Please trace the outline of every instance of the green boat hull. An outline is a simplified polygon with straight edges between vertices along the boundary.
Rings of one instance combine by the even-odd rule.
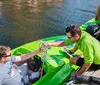
[[[79,67],[70,64],[69,59],[69,55],[68,55],[65,53],[63,48],[61,47],[50,47],[52,48],[48,49],[48,53],[47,58],[43,60],[43,68],[46,74],[33,84],[31,85],[48,85],[52,84],[57,85],[62,85],[65,81],[69,79],[72,72],[73,71]],[[37,40],[39,41],[34,41],[21,46],[16,48],[12,50],[12,54],[14,55],[18,55],[28,53],[34,51],[39,48],[39,46],[41,42],[41,40]],[[57,39],[57,41],[62,40],[66,38],[66,36],[55,36],[53,37],[42,39],[43,42],[49,41],[48,42],[56,41]],[[37,56],[41,57],[42,55],[42,53]]]
[[[32,84],[33,85],[52,85],[50,84],[57,85],[63,85],[63,83],[69,79],[71,74],[73,71],[78,69],[79,67],[75,65],[72,65],[69,61],[70,56],[63,51],[65,50],[61,47],[52,47],[49,49],[48,50],[47,58],[45,59],[43,59],[43,68],[45,72],[45,75],[39,79],[39,80]],[[14,55],[18,55],[28,53],[34,51],[39,48],[39,47],[41,43],[41,41],[44,42],[56,42],[66,39],[64,38],[68,38],[64,35],[60,36],[57,36],[46,38],[39,40],[28,43],[18,47],[12,50],[12,54]],[[82,25],[81,28],[83,30],[87,29],[86,28],[89,24],[93,24],[100,23],[100,21],[96,21],[93,19],[89,21]],[[70,49],[74,47],[74,46],[75,45],[71,45],[67,47]],[[41,53],[39,54],[37,55],[42,58],[42,53]],[[79,49],[76,53],[77,55],[77,53],[81,53],[81,52]]]

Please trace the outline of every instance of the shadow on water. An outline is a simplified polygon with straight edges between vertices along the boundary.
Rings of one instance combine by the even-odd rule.
[[[81,25],[87,21],[88,20],[94,17],[96,7],[100,4],[100,1],[98,0],[88,0],[88,2],[87,4],[87,0],[0,0],[0,44],[12,46],[10,47],[13,48],[28,42],[43,38],[57,35],[61,35],[65,34],[65,30],[68,25],[72,24],[76,24]]]

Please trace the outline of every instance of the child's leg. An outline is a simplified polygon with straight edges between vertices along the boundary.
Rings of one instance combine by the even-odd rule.
[[[30,80],[37,78],[41,77],[40,76],[40,74],[37,70],[37,72],[34,72],[30,70],[29,71],[29,76]]]
[[[22,77],[23,81],[22,81],[25,85],[29,83],[29,79],[28,75],[29,69],[27,63],[25,63],[20,66],[19,67],[20,73]]]
[[[22,64],[20,67],[19,65],[19,69],[21,73],[22,77],[28,75],[28,74],[29,69],[27,63]]]

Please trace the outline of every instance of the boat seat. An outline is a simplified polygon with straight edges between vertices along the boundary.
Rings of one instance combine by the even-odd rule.
[[[44,66],[43,64],[44,68],[44,69],[46,72],[50,71],[50,72],[55,70],[53,69],[57,70],[55,69],[60,69],[63,65],[64,67],[65,62],[61,60],[57,60],[56,58],[56,60],[52,59],[48,59],[44,61]]]
[[[32,50],[24,48],[20,48],[16,49],[13,53],[13,55],[18,55],[25,54],[31,52],[32,52]]]

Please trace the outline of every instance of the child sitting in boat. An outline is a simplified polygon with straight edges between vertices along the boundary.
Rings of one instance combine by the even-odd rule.
[[[30,53],[18,56],[15,56],[11,55],[10,47],[4,46],[0,46],[0,85],[26,85],[29,81],[29,79],[38,78],[39,76],[39,72],[35,72],[29,71],[29,70],[26,63],[22,65],[19,67],[18,67],[12,63],[16,62],[19,62],[24,61],[40,53],[41,51],[40,47],[38,50],[37,50],[33,52],[30,52]],[[27,76],[28,72],[30,75],[31,76]]]

